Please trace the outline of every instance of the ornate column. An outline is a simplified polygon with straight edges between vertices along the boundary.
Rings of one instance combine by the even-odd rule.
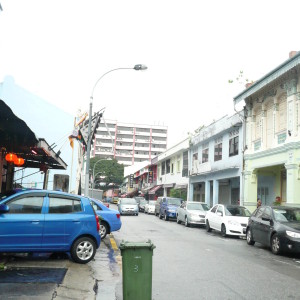
[[[296,115],[297,111],[297,99],[297,85],[298,79],[299,78],[295,77],[286,82],[284,85],[284,89],[286,90],[287,94],[287,124],[288,138],[290,137],[291,138],[297,135],[297,123],[296,119],[298,116]]]
[[[261,118],[261,147],[263,150],[266,149],[267,132],[266,131],[267,126],[266,125],[266,108],[265,103],[262,103]]]
[[[274,97],[273,115],[273,139],[275,140],[275,144],[274,142],[273,145],[277,145],[276,132],[280,131],[279,130],[279,112],[278,97]]]

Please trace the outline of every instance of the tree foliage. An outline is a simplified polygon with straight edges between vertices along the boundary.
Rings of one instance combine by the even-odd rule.
[[[171,189],[170,192],[170,197],[180,198],[184,200],[185,202],[187,199],[187,192],[186,190],[176,189]]]
[[[94,177],[95,187],[97,187],[100,183],[104,183],[108,186],[110,184],[118,185],[122,184],[122,183],[124,179],[124,165],[118,163],[116,159],[109,160],[101,159],[97,158],[99,157],[95,157],[90,159],[90,165],[92,172],[94,171],[95,179]]]

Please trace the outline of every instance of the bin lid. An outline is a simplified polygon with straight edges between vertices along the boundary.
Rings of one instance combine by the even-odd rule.
[[[146,242],[131,242],[122,240],[119,247],[122,250],[127,249],[144,248],[149,248],[149,250],[152,250],[157,247],[149,240]]]

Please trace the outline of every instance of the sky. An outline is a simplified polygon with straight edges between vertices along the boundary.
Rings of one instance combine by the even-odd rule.
[[[119,70],[107,74],[96,85],[93,95],[93,112],[105,108],[104,118],[130,123],[168,126],[168,147],[175,145],[200,126],[209,124],[225,115],[234,113],[233,98],[244,89],[244,79],[257,80],[288,59],[289,51],[300,51],[299,26],[300,2],[296,0],[274,1],[212,0],[208,1],[192,0],[126,0],[105,1],[101,0],[0,0],[3,9],[0,14],[0,82],[8,75],[12,76],[17,84],[76,117],[78,110],[88,111],[93,88],[98,79],[108,71],[118,68],[132,68],[136,64],[144,64],[149,68],[145,71]],[[242,69],[244,75],[242,83],[237,83],[235,79]],[[227,83],[229,79],[235,80],[232,84]]]

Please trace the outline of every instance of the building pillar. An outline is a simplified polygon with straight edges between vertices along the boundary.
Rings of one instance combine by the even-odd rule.
[[[261,117],[261,149],[266,149],[267,143],[267,133],[266,129],[267,127],[266,125],[267,121],[266,110],[266,106],[263,102],[262,106]]]
[[[189,183],[188,186],[188,193],[187,197],[188,201],[193,201],[194,193],[194,185],[191,183]]]
[[[206,180],[208,181],[205,181],[205,202],[210,208],[210,181]]]
[[[214,205],[218,204],[219,194],[219,181],[217,180],[213,180],[213,205]]]
[[[286,194],[287,192],[286,204],[289,205],[300,204],[299,194],[300,188],[300,169],[298,164],[287,164],[285,165],[287,172],[287,181]]]
[[[256,170],[246,170],[244,173],[244,201],[243,205],[247,207],[251,212],[255,210],[257,205],[257,175],[255,171]]]

